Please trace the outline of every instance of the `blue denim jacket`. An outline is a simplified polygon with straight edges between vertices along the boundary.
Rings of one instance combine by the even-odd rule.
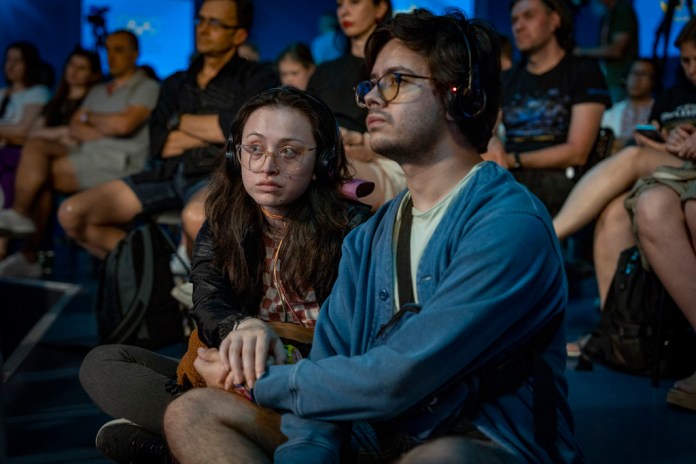
[[[477,392],[476,369],[530,337],[556,314],[565,311],[567,292],[562,259],[552,225],[544,206],[507,172],[488,161],[481,166],[451,204],[429,242],[418,267],[416,282],[421,312],[408,314],[378,337],[378,331],[393,316],[393,229],[402,195],[380,209],[374,217],[346,237],[337,282],[322,309],[310,358],[291,366],[274,366],[257,382],[254,392],[257,403],[283,412],[282,430],[289,440],[276,451],[276,462],[337,462],[352,420],[396,420],[417,440],[427,439],[440,425],[448,423]],[[535,439],[531,380],[526,382],[513,393],[476,407],[470,418],[479,430],[527,462],[552,463],[552,459]],[[554,461],[581,462],[583,457],[573,436],[573,422],[566,398],[564,329],[560,328],[542,355],[550,366],[558,396],[556,444],[559,456]],[[469,371],[473,375],[445,393],[442,388]]]

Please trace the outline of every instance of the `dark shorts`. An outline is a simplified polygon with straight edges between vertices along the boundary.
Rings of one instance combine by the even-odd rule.
[[[172,175],[165,175],[161,165],[153,165],[144,171],[122,179],[133,191],[141,203],[145,215],[173,210],[181,210],[191,199],[195,194],[208,185],[208,178],[186,179],[182,173],[183,165],[181,163]]]

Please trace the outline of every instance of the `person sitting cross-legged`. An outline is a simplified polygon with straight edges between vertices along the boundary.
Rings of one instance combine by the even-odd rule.
[[[120,462],[164,462],[168,456],[162,435],[165,408],[180,392],[196,386],[206,386],[236,391],[229,366],[241,361],[246,372],[259,369],[271,354],[280,364],[286,359],[285,348],[277,340],[278,336],[289,338],[294,347],[306,355],[320,307],[335,281],[343,236],[370,216],[369,207],[342,199],[340,186],[349,179],[347,162],[334,117],[326,105],[312,96],[294,88],[284,87],[264,91],[246,102],[233,123],[227,155],[214,175],[206,206],[207,219],[197,237],[193,258],[194,307],[191,313],[198,326],[189,343],[189,351],[177,368],[177,361],[141,348],[121,345],[105,345],[93,349],[82,363],[79,380],[98,406],[117,419],[103,426],[97,436],[97,447],[108,456]],[[210,348],[210,354],[196,359],[198,346]]]

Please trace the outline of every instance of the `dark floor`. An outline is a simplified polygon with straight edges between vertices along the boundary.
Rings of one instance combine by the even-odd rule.
[[[95,321],[92,309],[96,284],[96,263],[85,253],[63,243],[57,247],[52,272],[42,281],[0,281],[0,315],[21,313],[22,325],[35,327],[23,344],[2,334],[7,325],[0,317],[0,341],[20,345],[14,352],[26,353],[26,359],[11,373],[15,362],[3,345],[4,360],[3,373],[10,376],[1,392],[3,403],[2,416],[7,438],[0,433],[0,451],[5,438],[6,459],[0,454],[0,462],[19,464],[48,463],[97,463],[106,461],[92,445],[96,431],[109,418],[95,408],[79,385],[78,371],[81,358],[97,342]],[[576,371],[570,360],[567,374],[570,387],[570,402],[575,415],[577,435],[591,463],[673,463],[696,462],[696,413],[667,407],[664,398],[673,381],[663,380],[657,389],[651,386],[649,379],[621,374],[596,365],[592,371]],[[569,305],[568,338],[573,339],[590,329],[598,316],[595,304],[596,296],[592,277],[581,282]],[[174,356],[182,351],[184,346],[175,346],[166,351]]]

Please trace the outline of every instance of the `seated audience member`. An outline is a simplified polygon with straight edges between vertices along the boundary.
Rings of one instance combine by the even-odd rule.
[[[41,114],[34,122],[29,133],[30,139],[23,148],[24,152],[32,151],[43,143],[38,141],[50,141],[54,143],[73,143],[72,139],[69,134],[69,120],[82,102],[89,88],[101,80],[101,69],[99,57],[96,53],[77,48],[70,54],[66,63],[63,76],[55,94],[43,110]],[[14,180],[11,185],[2,186],[13,189],[4,192],[5,200],[4,206],[0,201],[0,207],[8,207],[12,205],[14,197]],[[0,259],[5,258],[8,241],[7,237],[0,237]],[[21,152],[19,152],[15,164],[19,163]],[[14,171],[12,175],[14,179]]]
[[[279,54],[276,64],[282,85],[292,86],[302,90],[306,90],[309,81],[316,68],[311,52],[308,46],[302,43],[294,43],[289,46]]]
[[[309,83],[308,89],[323,98],[332,109],[338,120],[346,147],[346,153],[357,178],[364,179],[375,183],[375,188],[372,194],[362,200],[375,209],[394,197],[405,185],[404,175],[397,163],[371,151],[365,123],[367,109],[355,105],[353,89],[357,83],[369,77],[364,58],[364,46],[367,39],[378,24],[391,16],[392,9],[390,0],[354,0],[336,2],[336,14],[343,32],[348,38],[348,48],[343,56],[334,60],[325,62],[318,66]]]
[[[42,65],[37,48],[33,44],[26,42],[16,42],[9,45],[5,51],[3,67],[3,72],[7,86],[0,88],[0,209],[11,205],[15,178],[15,173],[20,155],[21,146],[34,122],[50,97],[50,91],[43,83]],[[0,259],[6,255],[6,243],[1,243],[0,248]]]
[[[563,0],[516,0],[511,3],[512,32],[515,42],[524,58],[503,75],[502,121],[505,127],[506,139],[504,148],[497,137],[492,140],[487,158],[496,160],[513,171],[514,177],[540,198],[552,215],[556,214],[579,176],[577,169],[585,165],[597,136],[602,112],[611,103],[599,65],[592,60],[573,56],[572,51],[574,44],[572,16]]]
[[[680,167],[658,167],[651,177],[644,177],[636,185],[627,201],[627,205],[632,208],[634,223],[640,248],[651,267],[691,325],[696,331],[696,286],[693,281],[696,274],[696,162],[696,128],[692,125],[682,126],[683,131],[670,137],[665,148],[671,153],[687,161]],[[691,377],[678,381],[668,394],[667,402],[696,411],[696,372]]]
[[[7,87],[0,88],[0,146],[15,145],[22,145],[34,123],[50,98],[50,90],[41,83],[42,75],[42,65],[37,48],[29,42],[14,42],[5,49],[4,76],[7,83]],[[0,158],[4,155],[0,154]]]
[[[112,80],[91,88],[78,110],[71,117],[68,136],[59,141],[38,139],[28,144],[21,157],[17,173],[15,196],[12,208],[0,212],[0,235],[32,235],[22,251],[7,258],[0,265],[0,276],[38,277],[41,272],[37,254],[52,210],[52,192],[71,193],[98,185],[121,176],[137,172],[144,167],[147,157],[149,140],[147,122],[157,100],[159,85],[137,69],[138,45],[137,38],[131,31],[121,30],[112,33],[107,37],[106,46]]]
[[[252,387],[252,402],[216,388],[192,389],[170,403],[164,418],[167,441],[178,462],[304,462],[394,462],[553,463],[582,461],[566,397],[563,319],[567,296],[562,258],[548,215],[540,201],[497,164],[481,160],[496,121],[500,99],[499,47],[494,31],[482,22],[467,20],[455,9],[440,17],[418,8],[380,24],[368,40],[365,53],[371,80],[356,85],[356,100],[370,109],[367,125],[373,150],[399,161],[406,174],[408,188],[345,239],[336,283],[321,310],[309,359],[294,364],[242,369],[239,353],[229,359],[233,381]],[[217,359],[216,349],[200,352],[201,360]],[[234,347],[245,338],[233,331]],[[263,347],[278,345],[273,336]]]
[[[205,218],[204,205],[208,177],[219,161],[227,130],[234,115],[244,101],[261,90],[277,85],[277,76],[265,67],[239,57],[237,47],[246,40],[253,17],[253,5],[251,0],[206,0],[201,4],[196,21],[196,44],[198,55],[186,71],[178,72],[166,79],[162,85],[161,95],[150,121],[150,151],[151,161],[145,170],[134,175],[106,183],[73,196],[62,203],[59,212],[59,219],[66,232],[95,256],[102,258],[126,235],[126,226],[138,215],[143,213],[147,215],[180,208],[189,257],[194,239]]]
[[[320,307],[335,281],[343,236],[370,215],[369,207],[343,201],[340,196],[340,185],[349,178],[346,159],[333,115],[325,104],[297,89],[286,87],[264,91],[244,104],[232,125],[228,154],[212,181],[206,207],[207,220],[197,238],[193,258],[194,306],[192,314],[197,324],[189,352],[182,362],[179,388],[166,390],[165,385],[177,378],[177,361],[140,348],[120,345],[104,345],[93,350],[84,361],[80,373],[82,384],[96,404],[109,414],[133,422],[113,421],[102,427],[97,437],[97,446],[108,456],[120,462],[153,462],[159,452],[161,462],[166,457],[162,423],[165,409],[179,391],[195,386],[207,386],[230,390],[239,382],[224,365],[241,361],[245,371],[254,372],[266,364],[268,355],[275,356],[279,363],[288,356],[282,344],[277,341],[279,334],[298,330],[310,341]],[[214,350],[195,361],[195,368],[200,374],[187,372],[183,364],[194,362],[200,341]],[[138,444],[161,442],[161,446],[143,450],[128,441]],[[307,355],[303,345],[298,346]]]
[[[634,61],[627,75],[625,83],[627,97],[619,102],[614,103],[612,107],[606,110],[602,116],[601,127],[612,129],[614,136],[614,144],[612,148],[613,153],[624,147],[633,138],[635,125],[648,123],[654,101],[653,95],[655,88],[659,86],[659,71],[657,63],[650,59],[639,59]]]
[[[614,274],[620,252],[633,245],[634,240],[628,215],[624,207],[625,195],[639,178],[650,175],[656,167],[663,165],[679,167],[683,163],[682,159],[665,149],[665,144],[654,141],[636,132],[634,136],[638,145],[625,148],[618,153],[599,163],[584,175],[554,219],[554,227],[560,239],[567,237],[597,217],[594,241],[594,261],[600,299],[600,307],[603,307],[607,292]],[[696,124],[696,18],[692,18],[684,27],[675,41],[675,46],[679,48],[681,72],[675,85],[661,94],[654,103],[650,119],[661,131],[666,138],[673,131],[677,137],[682,124]]]

